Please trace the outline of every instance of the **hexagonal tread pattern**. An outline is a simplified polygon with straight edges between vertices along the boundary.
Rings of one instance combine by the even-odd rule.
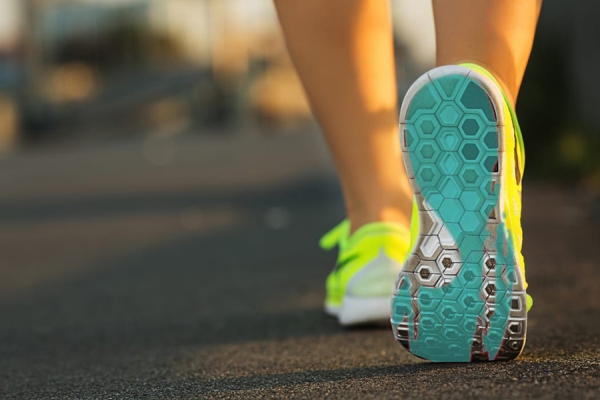
[[[525,341],[526,321],[524,289],[518,285],[514,253],[504,225],[490,218],[500,200],[500,173],[502,129],[497,126],[495,107],[499,107],[476,81],[466,76],[454,74],[435,78],[416,92],[410,101],[405,123],[406,129],[403,151],[408,155],[405,160],[416,174],[411,183],[415,192],[420,194],[421,227],[422,231],[409,264],[401,273],[392,308],[392,318],[396,339],[415,355],[434,361],[470,361],[513,358],[519,355]],[[508,257],[495,249],[508,249]]]

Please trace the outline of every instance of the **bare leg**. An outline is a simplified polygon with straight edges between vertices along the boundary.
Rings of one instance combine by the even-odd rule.
[[[538,0],[433,0],[436,32],[437,52],[437,62],[438,66],[466,62],[471,62],[482,66],[490,71],[499,81],[514,106],[530,54],[542,1]]]
[[[274,0],[291,56],[301,77],[315,114],[323,130],[339,174],[347,209],[353,231],[365,224],[377,221],[393,222],[408,226],[410,222],[412,195],[401,159],[398,136],[397,101],[391,21],[388,0]]]

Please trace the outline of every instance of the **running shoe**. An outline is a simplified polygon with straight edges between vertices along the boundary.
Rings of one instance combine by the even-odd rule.
[[[418,79],[408,91],[400,112],[400,139],[405,165],[415,197],[420,222],[419,233],[414,247],[397,279],[391,306],[392,325],[396,339],[415,356],[436,362],[461,362],[513,359],[520,354],[525,344],[527,323],[527,312],[533,301],[527,296],[522,246],[521,211],[521,182],[525,160],[522,136],[515,114],[492,75],[476,64],[437,67]]]
[[[410,230],[399,225],[379,222],[368,224],[358,229],[354,234],[350,235],[350,223],[346,220],[334,228],[321,239],[320,246],[327,251],[337,246],[339,250],[338,260],[333,270],[329,275],[326,282],[327,296],[325,302],[325,312],[337,318],[340,324],[344,326],[370,324],[389,324],[390,316],[389,312],[390,300],[396,278],[401,269],[407,253],[410,248]]]

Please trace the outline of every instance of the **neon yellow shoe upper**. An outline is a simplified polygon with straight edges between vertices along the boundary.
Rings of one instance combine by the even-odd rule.
[[[410,230],[400,225],[379,222],[368,224],[357,230],[353,235],[349,235],[350,223],[346,220],[324,235],[320,242],[320,246],[327,251],[338,245],[339,250],[338,260],[334,269],[329,275],[326,282],[327,295],[325,305],[327,312],[336,316],[347,298],[351,297],[355,301],[364,300],[363,304],[373,299],[385,299],[380,303],[385,304],[382,313],[385,320],[389,320],[389,302],[393,289],[394,283],[410,248]]]

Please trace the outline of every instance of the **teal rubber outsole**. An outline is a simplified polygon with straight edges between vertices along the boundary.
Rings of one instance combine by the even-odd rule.
[[[498,89],[484,77],[465,67],[440,67],[417,81],[407,96],[401,117],[401,140],[405,163],[418,206],[421,225],[419,238],[398,279],[392,304],[392,323],[397,340],[416,356],[436,362],[461,362],[512,359],[519,355],[525,343],[526,321],[526,295],[511,236],[506,227],[501,198],[504,181],[504,136],[502,96]]]

